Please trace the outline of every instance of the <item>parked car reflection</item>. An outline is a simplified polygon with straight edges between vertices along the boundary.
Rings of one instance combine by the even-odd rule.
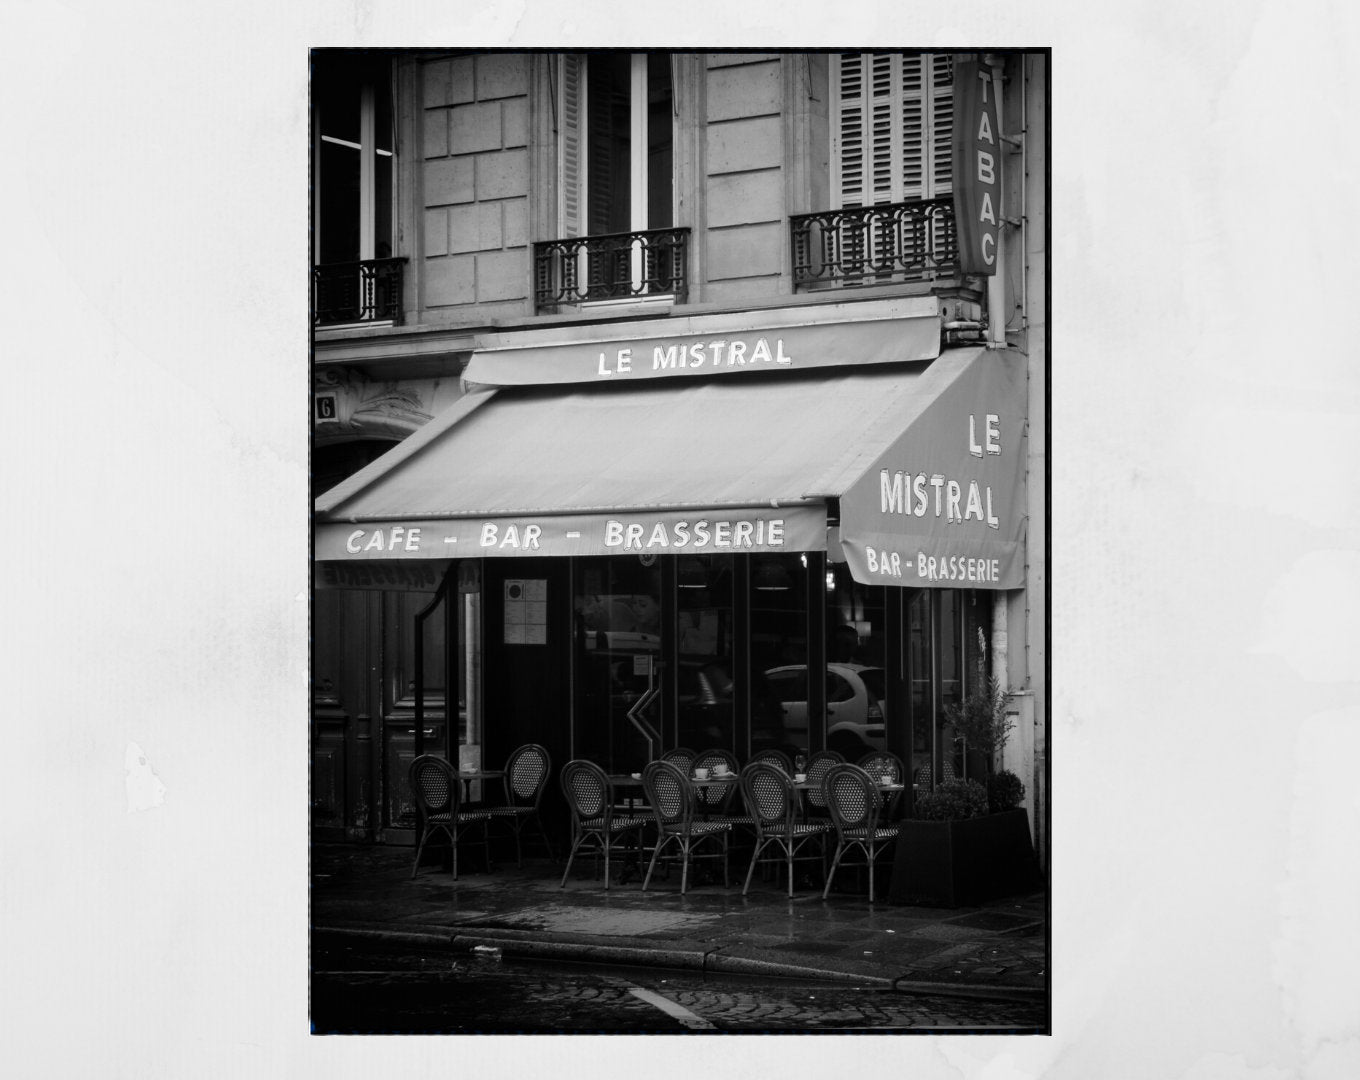
[[[885,735],[883,711],[884,692],[884,670],[880,667],[846,663],[828,663],[826,670],[827,723],[827,747],[844,753],[848,759],[853,753],[885,748]],[[786,665],[768,669],[765,674],[782,708],[782,732],[772,741],[803,746],[809,745],[807,665]],[[768,732],[763,737],[769,739],[776,733]]]

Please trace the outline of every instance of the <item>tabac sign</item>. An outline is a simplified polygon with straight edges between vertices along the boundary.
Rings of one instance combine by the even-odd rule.
[[[954,134],[952,163],[955,213],[959,239],[960,267],[964,273],[987,275],[995,274],[1001,210],[1001,163],[998,101],[990,69],[974,61],[956,63],[954,91]]]
[[[862,583],[920,587],[1007,589],[1023,587],[1024,489],[1026,388],[1023,356],[1002,351],[985,351],[977,355],[932,403],[847,491],[842,498],[841,546],[853,577]]]

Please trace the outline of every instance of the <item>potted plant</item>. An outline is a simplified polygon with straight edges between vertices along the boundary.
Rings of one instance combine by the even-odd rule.
[[[947,708],[946,715],[958,738],[982,755],[986,763],[986,784],[970,779],[947,782],[917,796],[913,817],[901,822],[890,897],[894,902],[954,906],[1032,890],[1041,884],[1026,811],[1021,806],[1026,791],[1023,782],[1013,772],[995,770],[995,760],[1014,726],[1007,712],[1012,695],[994,679],[983,677],[981,659],[975,688],[964,700]]]

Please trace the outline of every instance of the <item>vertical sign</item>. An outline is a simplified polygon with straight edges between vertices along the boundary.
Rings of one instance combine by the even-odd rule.
[[[995,274],[1001,210],[1001,151],[998,100],[990,69],[975,60],[955,64],[953,167],[954,206],[959,238],[961,270],[965,273],[987,275]]]

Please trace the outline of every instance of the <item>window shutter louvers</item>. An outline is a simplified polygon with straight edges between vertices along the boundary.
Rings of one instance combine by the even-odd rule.
[[[953,97],[953,61],[952,54],[844,53],[835,56],[836,129],[833,133],[833,195],[838,207],[845,208],[942,196],[950,192]]]
[[[560,77],[560,158],[559,162],[560,236],[573,237],[582,235],[582,191],[586,165],[582,137],[585,85],[584,73],[585,57],[573,54],[563,54]]]

